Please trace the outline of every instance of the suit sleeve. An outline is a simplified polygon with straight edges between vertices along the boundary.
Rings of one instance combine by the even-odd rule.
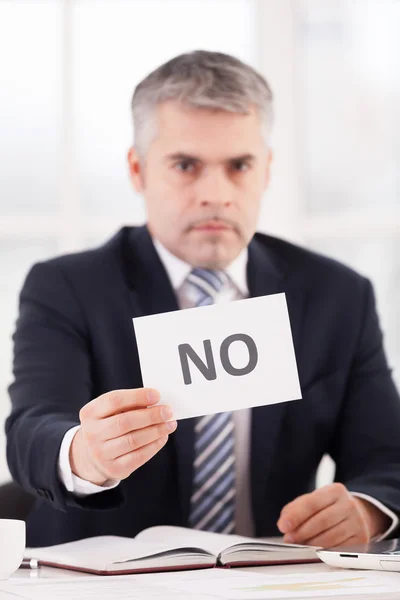
[[[360,330],[354,358],[349,376],[343,405],[338,424],[338,433],[334,439],[331,454],[336,463],[336,480],[345,483],[350,491],[368,495],[376,499],[393,511],[396,515],[400,515],[400,402],[399,395],[392,378],[383,347],[383,339],[375,307],[374,293],[369,281],[363,280],[364,288]]]
[[[12,407],[11,413],[6,422],[7,448],[7,459],[12,476],[29,492],[63,510],[69,506],[87,508],[113,508],[122,503],[122,493],[117,489],[81,499],[67,492],[58,475],[58,459],[61,444],[66,431],[79,424],[79,409],[92,399],[92,386],[89,336],[85,316],[73,289],[61,269],[53,262],[34,265],[28,275],[20,295],[19,315],[14,336],[14,361],[13,366],[14,380],[9,389]]]

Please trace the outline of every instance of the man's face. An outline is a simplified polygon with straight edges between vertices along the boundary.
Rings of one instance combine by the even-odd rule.
[[[136,190],[144,196],[147,206],[148,224],[151,235],[158,240],[171,252],[194,267],[223,268],[233,261],[240,252],[250,241],[256,229],[262,195],[268,183],[271,155],[263,139],[260,119],[256,111],[246,115],[226,112],[187,108],[174,101],[168,101],[159,105],[156,112],[156,134],[149,146],[144,160],[140,161],[134,148],[129,151],[128,158],[131,177]]]

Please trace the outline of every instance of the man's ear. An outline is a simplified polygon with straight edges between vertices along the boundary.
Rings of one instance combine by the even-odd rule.
[[[273,159],[273,153],[271,149],[269,148],[268,150],[266,163],[265,176],[265,185],[264,189],[267,189],[269,185],[270,181],[270,175],[271,163]]]
[[[129,150],[127,155],[130,178],[136,192],[141,193],[143,192],[144,184],[143,164],[141,162],[137,151],[133,146]]]

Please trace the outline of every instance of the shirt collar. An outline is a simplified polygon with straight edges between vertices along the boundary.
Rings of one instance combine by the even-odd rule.
[[[177,291],[182,285],[184,281],[189,274],[192,268],[189,264],[177,257],[168,250],[157,240],[153,238],[153,242],[159,257],[170,279],[174,291]],[[247,272],[248,250],[246,246],[231,264],[224,269],[225,272],[244,297],[248,296]]]

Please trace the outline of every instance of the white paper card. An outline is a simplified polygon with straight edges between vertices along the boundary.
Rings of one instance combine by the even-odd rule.
[[[272,295],[141,317],[133,319],[138,348],[144,387],[156,388],[161,393],[161,402],[172,407],[175,419],[180,419],[299,399],[301,394],[285,294],[281,293]]]

